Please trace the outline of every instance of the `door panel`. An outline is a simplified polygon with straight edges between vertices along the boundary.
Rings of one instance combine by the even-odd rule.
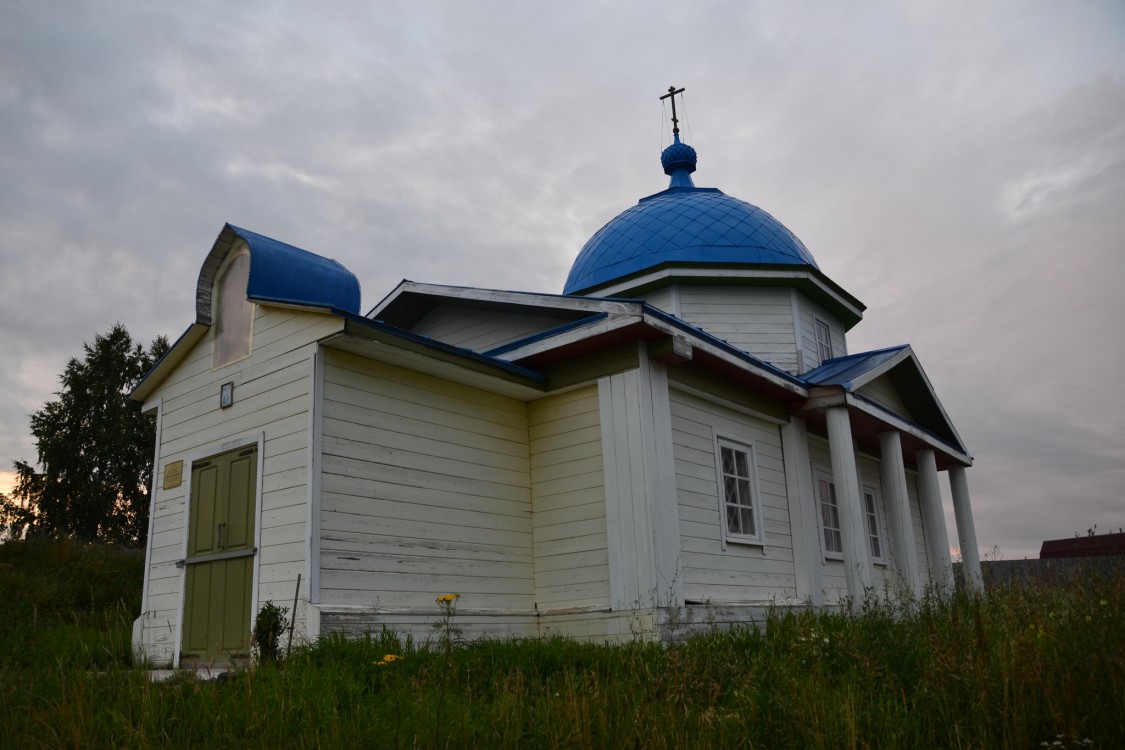
[[[249,660],[254,549],[253,545],[257,482],[257,447],[252,447],[219,455],[193,465],[185,591],[183,642],[181,652],[181,666],[222,662],[241,662]]]

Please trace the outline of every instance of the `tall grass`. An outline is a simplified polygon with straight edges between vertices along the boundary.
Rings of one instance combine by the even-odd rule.
[[[384,632],[353,640],[331,635],[300,649],[278,665],[263,665],[225,681],[201,682],[189,676],[154,684],[121,653],[97,660],[59,636],[56,653],[10,658],[21,650],[0,635],[0,746],[25,748],[85,747],[190,748],[599,747],[630,748],[735,747],[828,748],[893,747],[1038,748],[1041,743],[1090,741],[1098,748],[1125,748],[1125,580],[1075,580],[1068,586],[1028,584],[992,591],[986,599],[925,600],[908,612],[872,601],[860,617],[808,612],[776,616],[765,633],[751,630],[709,634],[671,647],[645,643],[605,646],[562,640],[472,643],[428,650]],[[103,609],[105,643],[128,633],[128,619]],[[93,613],[80,616],[85,628],[103,627]],[[92,644],[76,624],[73,641]]]

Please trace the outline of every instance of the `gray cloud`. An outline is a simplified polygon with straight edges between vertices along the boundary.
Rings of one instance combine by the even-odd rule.
[[[357,273],[369,308],[401,278],[558,292],[583,241],[615,214],[666,184],[656,160],[668,127],[656,98],[669,83],[687,86],[686,132],[701,154],[697,184],[718,186],[773,213],[804,240],[829,275],[869,304],[866,320],[851,333],[851,350],[911,341],[978,463],[970,473],[981,546],[997,545],[1010,557],[1036,554],[1041,539],[1121,524],[1125,459],[1125,398],[1116,382],[1125,370],[1122,239],[1125,235],[1125,51],[1125,10],[1117,3],[868,4],[861,7],[736,2],[515,4],[341,3],[315,9],[263,3],[130,4],[7,4],[0,11],[0,340],[6,354],[0,462],[34,457],[25,417],[49,398],[66,359],[119,319],[140,339],[179,334],[191,320],[194,275],[224,220],[336,258]]]

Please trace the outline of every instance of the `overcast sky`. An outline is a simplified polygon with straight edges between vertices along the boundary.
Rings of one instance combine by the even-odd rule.
[[[168,2],[0,0],[0,340],[0,470],[36,457],[27,417],[51,398],[66,360],[118,320],[145,342],[162,333],[174,339],[192,322],[195,276],[225,221],[340,260],[361,279],[365,312],[401,279],[558,293],[583,242],[614,215],[667,185],[657,157],[670,136],[658,97],[672,84],[686,87],[686,139],[700,151],[696,185],[714,187],[768,210],[804,241],[825,273],[867,304],[866,318],[848,335],[851,352],[910,342],[977,463],[968,473],[981,551],[997,546],[1005,559],[1037,555],[1041,540],[1125,526],[1125,51],[1125,2],[1099,2],[618,2],[321,2]]]

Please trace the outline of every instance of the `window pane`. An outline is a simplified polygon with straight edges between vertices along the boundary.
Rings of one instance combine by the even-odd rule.
[[[741,516],[742,520],[742,528],[744,529],[744,533],[751,535],[757,534],[754,521],[752,508],[747,507],[743,507]]]
[[[735,453],[737,472],[738,476],[743,477],[749,477],[749,472],[747,462],[747,453],[739,451]]]
[[[842,540],[840,530],[831,531],[831,543],[828,551],[839,553],[842,553]]]
[[[834,484],[821,478],[818,482],[818,492],[820,500],[821,524],[823,530],[824,548],[826,552],[838,553],[842,552],[842,541],[839,514],[835,493]]]
[[[727,525],[728,532],[734,534],[742,534],[739,516],[737,506],[727,505],[726,507]]]
[[[880,559],[883,557],[881,549],[881,545],[876,508],[877,509],[875,493],[864,491],[865,519],[869,540],[871,555],[875,558]]]
[[[749,483],[749,479],[737,479],[738,493],[739,503],[746,506],[751,506],[751,497]]]
[[[751,483],[751,452],[727,445],[719,445],[719,470],[722,486],[723,510],[727,533],[734,535],[757,536],[757,527]]]

